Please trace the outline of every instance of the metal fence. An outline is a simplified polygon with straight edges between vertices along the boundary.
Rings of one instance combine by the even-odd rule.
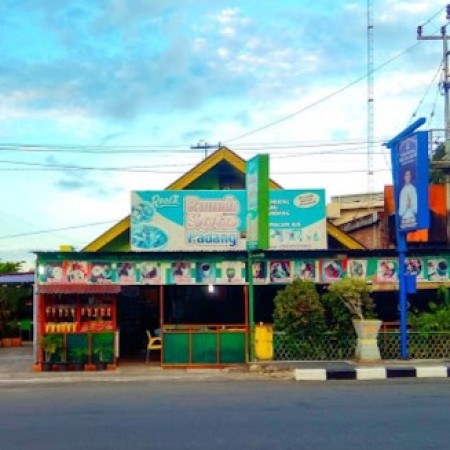
[[[353,334],[342,336],[337,336],[333,334],[326,334],[321,337],[320,342],[307,341],[294,338],[281,332],[275,332],[273,337],[274,353],[274,360],[284,361],[303,360],[338,360],[351,358],[356,344],[356,336]]]
[[[410,358],[417,359],[441,359],[450,357],[450,332],[429,332],[425,333],[409,331],[407,332],[408,348],[408,354]],[[384,359],[401,359],[400,335],[399,331],[379,333],[378,341],[381,357]]]
[[[280,332],[274,332],[273,339],[273,359],[280,361],[311,360],[344,360],[353,358],[356,344],[356,334],[350,334],[343,336],[337,336],[330,333],[323,335],[319,343],[309,340],[300,340]],[[450,332],[423,333],[408,331],[408,348],[410,357],[416,359],[437,359],[450,358]],[[401,359],[400,335],[398,331],[379,332],[378,343],[382,359]]]

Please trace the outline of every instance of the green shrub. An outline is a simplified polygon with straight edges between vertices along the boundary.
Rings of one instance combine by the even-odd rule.
[[[311,342],[320,342],[320,337],[325,330],[325,325],[324,310],[314,283],[296,279],[282,290],[278,292],[274,300],[274,329],[285,333],[291,337]]]
[[[376,318],[373,299],[370,294],[371,289],[365,280],[354,278],[346,278],[344,279],[340,279],[334,282],[329,286],[328,291],[332,294],[333,298],[332,302],[335,307],[335,310],[337,314],[337,320],[342,321],[344,320],[345,316],[342,312],[342,308],[336,306],[337,299],[341,301],[343,306],[348,310],[352,319],[356,319],[363,320]]]
[[[410,314],[409,318],[409,322],[416,331],[425,333],[429,332],[450,331],[450,298],[448,288],[444,287],[440,287],[437,292],[436,298],[437,296],[436,302],[429,302],[428,307],[429,310],[425,312],[418,312],[416,311]]]

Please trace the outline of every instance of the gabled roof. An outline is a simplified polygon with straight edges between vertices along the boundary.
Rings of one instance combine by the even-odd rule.
[[[203,175],[214,168],[220,163],[224,162],[228,163],[239,172],[245,174],[246,166],[246,161],[234,152],[226,147],[221,147],[198,164],[185,174],[169,185],[165,190],[185,190]],[[96,252],[100,251],[130,228],[130,216],[128,215],[81,250],[87,252]],[[348,249],[365,249],[363,245],[327,221],[327,232],[334,238]],[[282,189],[281,185],[270,179],[269,189]]]

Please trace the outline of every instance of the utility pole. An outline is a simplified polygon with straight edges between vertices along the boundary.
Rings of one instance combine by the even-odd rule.
[[[206,159],[208,156],[208,150],[211,149],[216,149],[220,148],[221,145],[219,141],[219,143],[214,145],[209,145],[205,140],[201,140],[196,144],[198,145],[192,145],[190,146],[191,150],[204,150],[204,158]]]
[[[440,28],[440,35],[429,35],[427,36],[423,34],[423,26],[417,26],[417,39],[430,41],[437,40],[442,41],[443,49],[443,73],[441,85],[444,97],[445,145],[445,155],[440,163],[440,167],[445,174],[446,198],[446,217],[447,245],[450,245],[450,160],[450,107],[449,90],[450,86],[449,79],[449,63],[448,40],[450,36],[447,35],[446,24]],[[446,20],[450,20],[450,4],[446,4]],[[436,163],[434,167],[438,167]]]
[[[449,90],[450,86],[449,79],[449,62],[448,41],[450,37],[447,33],[446,24],[440,28],[440,35],[431,35],[425,36],[423,33],[423,26],[417,26],[417,40],[438,40],[442,41],[443,47],[443,79],[441,84],[445,99],[445,146],[447,156],[450,152],[449,146],[450,134],[450,102]],[[447,4],[446,9],[446,19],[450,21],[450,4]]]
[[[374,70],[373,51],[374,30],[373,23],[373,0],[367,0],[367,172],[368,192],[367,203],[368,211],[374,213],[373,204],[373,182],[374,174],[373,170],[374,128],[374,78],[373,74]],[[374,249],[378,246],[377,237],[377,223],[372,224],[372,248]]]

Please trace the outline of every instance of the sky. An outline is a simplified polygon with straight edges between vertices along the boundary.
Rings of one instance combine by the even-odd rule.
[[[383,144],[421,116],[428,120],[422,129],[434,130],[435,139],[441,139],[444,126],[444,98],[441,94],[443,41],[417,40],[416,27],[423,24],[423,35],[438,36],[446,23],[445,3],[437,0],[373,0],[372,90],[368,83],[367,1],[242,0],[238,1],[170,0],[3,0],[0,4],[0,179],[2,194],[0,213],[0,260],[26,260],[25,268],[32,267],[35,251],[57,250],[62,243],[81,249],[129,213],[131,190],[161,190],[203,160],[206,151],[197,146],[224,144],[246,160],[259,153],[270,154],[270,177],[288,189],[325,188],[328,201],[332,196],[382,191],[385,184],[391,184],[390,156]],[[368,121],[368,97],[373,97],[372,119]]]

